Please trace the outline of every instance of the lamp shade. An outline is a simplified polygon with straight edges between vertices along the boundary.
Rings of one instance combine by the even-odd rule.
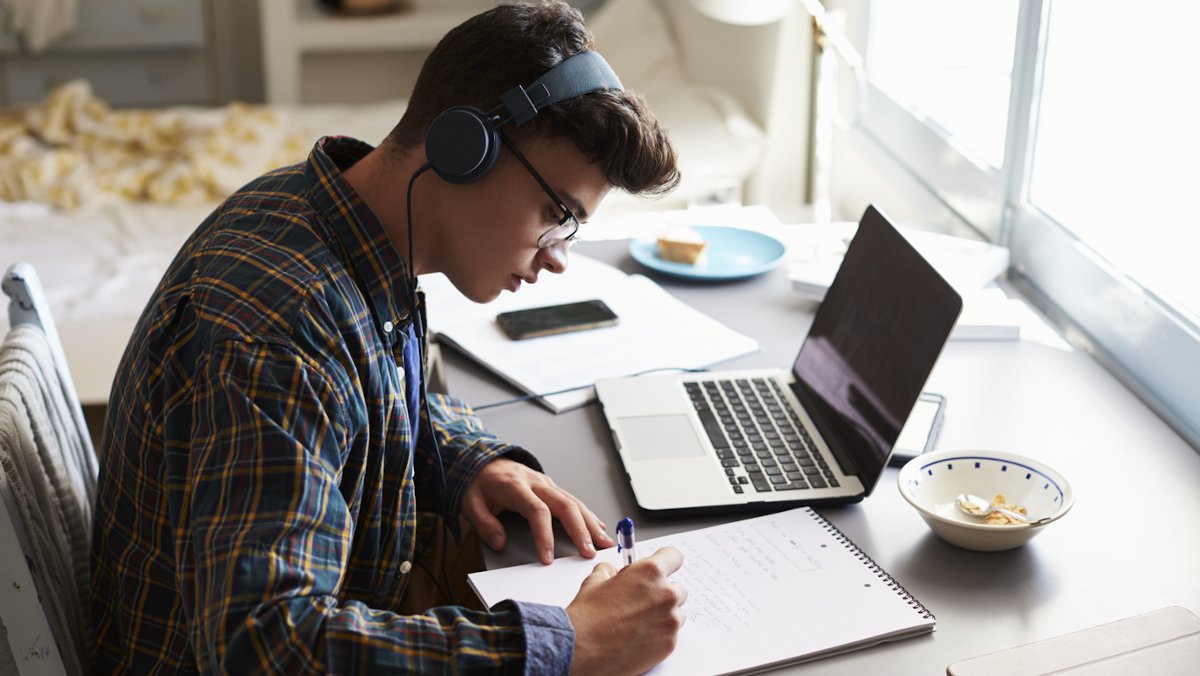
[[[690,0],[693,7],[702,14],[720,22],[734,25],[751,26],[770,24],[781,20],[790,12],[792,0]]]

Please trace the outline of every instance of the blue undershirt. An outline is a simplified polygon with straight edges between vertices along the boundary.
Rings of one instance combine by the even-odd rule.
[[[406,405],[411,428],[410,439],[410,453],[415,453],[419,434],[421,393],[422,389],[422,363],[420,342],[417,337],[416,328],[417,322],[414,320],[408,324],[403,345],[403,361],[405,372],[405,389]]]

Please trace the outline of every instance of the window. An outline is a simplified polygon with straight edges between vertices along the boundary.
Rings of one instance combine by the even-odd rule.
[[[1099,12],[1093,3],[1061,2],[1052,4],[1030,185],[1030,202],[1076,235],[1094,251],[1194,322],[1200,317],[1200,267],[1196,261],[1200,236],[1200,214],[1188,213],[1190,198],[1200,187],[1200,91],[1194,70],[1200,62],[1200,45],[1194,39],[1195,26],[1200,25],[1200,5],[1161,1],[1137,3],[1135,24],[1123,7],[1108,2]]]
[[[919,187],[964,224],[1012,249],[1013,278],[1054,314],[1065,317],[1093,351],[1199,449],[1200,442],[1200,315],[1200,206],[1188,198],[1200,185],[1200,98],[1193,71],[1200,60],[1200,45],[1191,34],[1200,22],[1200,5],[1161,0],[1139,2],[1024,0],[966,3],[949,0],[848,0],[849,31],[864,52],[869,82],[862,135],[895,163],[895,180]]]
[[[876,0],[871,6],[868,50],[872,57],[867,63],[869,80],[908,111],[959,144],[960,151],[991,167],[1002,166],[1014,40],[1018,7],[1012,2],[965,3],[958,0]]]

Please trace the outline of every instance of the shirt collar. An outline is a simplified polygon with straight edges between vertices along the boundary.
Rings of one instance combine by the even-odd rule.
[[[341,243],[351,274],[370,305],[377,326],[389,346],[395,343],[401,327],[407,323],[412,311],[407,294],[408,279],[407,266],[375,215],[341,173],[373,150],[372,146],[349,137],[326,136],[318,140],[309,156],[305,172],[310,188],[310,200],[326,227]]]

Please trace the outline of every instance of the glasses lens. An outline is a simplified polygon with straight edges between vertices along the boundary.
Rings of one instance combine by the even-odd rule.
[[[549,248],[560,244],[566,242],[568,246],[574,243],[579,227],[579,223],[573,216],[567,216],[563,222],[547,231],[539,238],[538,244],[539,248]]]

